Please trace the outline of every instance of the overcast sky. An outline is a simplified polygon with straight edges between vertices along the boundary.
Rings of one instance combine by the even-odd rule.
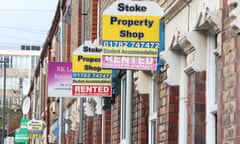
[[[48,32],[51,26],[55,13],[56,8],[57,6],[58,0],[0,0],[0,49],[20,49],[20,45],[24,44],[37,45],[43,46],[42,45],[46,38]]]

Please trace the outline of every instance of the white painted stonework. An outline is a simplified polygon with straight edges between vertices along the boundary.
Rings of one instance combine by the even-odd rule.
[[[96,114],[101,115],[102,113],[102,105],[103,107],[102,102],[102,98],[100,97],[93,97],[93,98],[95,101],[96,102],[95,111]]]
[[[151,76],[148,74],[142,71],[136,71],[135,73],[134,71],[133,77],[138,79],[134,81],[136,88],[135,87],[136,91],[137,91],[141,94],[144,94],[149,93],[151,86]]]
[[[207,65],[209,42],[207,38],[209,33],[215,34],[217,39],[217,43],[216,48],[211,51],[211,54],[217,56],[217,57],[221,56],[221,37],[218,36],[222,29],[221,12],[222,14],[222,0],[216,0],[212,1],[206,0],[176,0],[173,5],[164,9],[165,13],[163,17],[165,24],[165,51],[160,53],[160,58],[164,61],[165,67],[167,70],[167,79],[164,81],[169,85],[179,85],[180,94],[179,105],[179,133],[178,140],[179,144],[187,144],[187,100],[186,98],[187,94],[187,75],[199,71],[207,71]],[[214,137],[209,135],[206,141],[207,144],[212,144]],[[210,126],[208,130],[212,131],[214,128]]]
[[[164,61],[166,65],[167,63],[167,79],[164,81],[169,85],[173,85],[171,86],[180,85],[180,79],[181,77],[179,76],[179,72],[182,71],[181,66],[181,59],[184,59],[184,56],[180,54],[179,56],[179,53],[181,52],[170,50],[168,50],[166,51],[161,52],[160,56],[163,61]]]
[[[230,25],[235,32],[236,33],[240,33],[240,19],[239,15],[240,11],[240,0],[228,0],[228,5],[230,6],[237,5],[237,7],[232,10],[229,14],[229,15],[231,18],[232,19],[233,19],[230,24]]]
[[[88,116],[93,116],[94,114],[94,109],[91,103],[89,103],[88,99],[87,101],[83,103],[84,109],[84,113]]]

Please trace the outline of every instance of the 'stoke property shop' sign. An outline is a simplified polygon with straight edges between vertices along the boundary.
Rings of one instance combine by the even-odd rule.
[[[124,69],[150,70],[157,70],[157,66],[159,61],[158,56],[159,58],[160,38],[160,19],[163,14],[163,10],[156,2],[148,1],[116,1],[109,7],[103,12],[102,29],[102,58],[101,65],[103,68]]]

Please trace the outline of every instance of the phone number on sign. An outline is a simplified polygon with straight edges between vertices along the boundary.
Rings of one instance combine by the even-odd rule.
[[[160,43],[158,42],[142,42],[126,41],[102,41],[102,46],[105,47],[123,47],[138,48],[158,48],[160,47]]]

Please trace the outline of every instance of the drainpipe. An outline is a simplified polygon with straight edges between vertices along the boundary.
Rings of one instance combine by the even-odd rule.
[[[39,88],[40,92],[39,90],[40,100],[40,105],[39,106],[40,110],[39,114],[39,118],[41,118],[42,110],[42,102],[43,104],[42,97],[42,76],[43,78],[42,71],[42,62],[41,64],[42,60],[40,58],[40,77],[39,81],[40,80],[39,85],[40,87]]]
[[[60,62],[64,61],[63,60],[63,45],[62,47],[63,43],[63,25],[62,21],[63,13],[62,7],[63,9],[63,0],[60,0],[60,28],[61,26],[60,31]],[[59,128],[59,144],[62,144],[62,120],[63,118],[62,119],[63,115],[62,117],[63,113],[62,115],[63,111],[62,113],[63,108],[62,107],[63,103],[63,99],[60,95],[59,100],[59,120],[58,118],[59,126],[58,124]]]
[[[35,119],[36,111],[36,87],[37,81],[35,75],[34,78],[34,86],[33,90],[34,88],[33,92],[34,90],[33,95],[33,108],[32,119],[34,120]]]
[[[43,64],[41,58],[40,61],[40,75],[39,82],[40,80],[39,85],[39,95],[40,99],[39,110],[39,119],[41,119],[42,113],[44,118],[45,104],[43,108],[42,106],[43,102],[42,89],[43,91],[42,87],[43,81],[42,83],[43,79]],[[45,141],[46,140],[48,135],[47,134],[44,140]],[[44,120],[44,124],[47,124],[45,122]],[[41,109],[44,108],[43,110]],[[45,130],[47,129],[46,127]]]
[[[79,117],[80,117],[79,130],[79,144],[83,144],[83,100],[81,97],[78,99],[80,108],[79,107],[80,112]],[[81,15],[82,21],[82,26],[81,30],[82,28],[81,39],[82,37],[81,43],[84,44],[85,38],[85,0],[82,0],[82,5],[81,3],[82,9]]]
[[[100,44],[100,40],[99,42],[100,38],[100,29],[99,27],[101,23],[100,13],[101,11],[101,0],[98,0],[98,11],[97,16],[98,14],[97,18],[98,16],[97,24],[98,28],[97,26],[97,44]],[[105,133],[106,123],[105,125],[106,117],[106,111],[102,110],[102,144],[105,144]],[[103,100],[101,97],[101,102],[102,104],[102,100]]]

